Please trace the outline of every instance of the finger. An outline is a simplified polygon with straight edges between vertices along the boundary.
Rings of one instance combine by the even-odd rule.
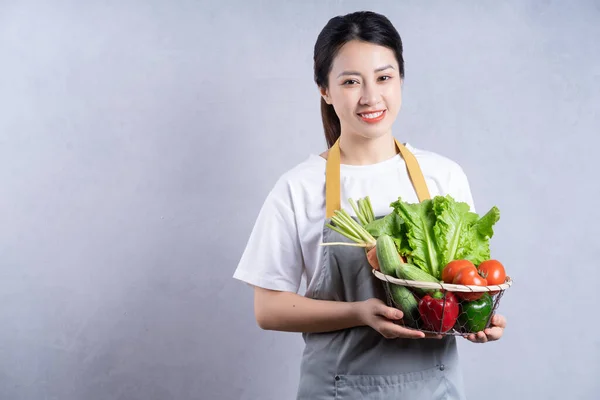
[[[469,334],[465,336],[464,337],[468,340],[474,343],[486,343],[484,342],[488,340],[487,339],[486,335],[482,332],[478,332],[477,334]],[[483,335],[483,339],[482,337]]]
[[[477,333],[477,341],[480,343],[486,343],[488,340],[487,335],[482,331],[481,331]]]
[[[397,309],[392,307],[388,307],[384,305],[381,305],[379,309],[377,311],[377,315],[387,318],[391,320],[397,320],[402,319],[404,315],[401,311]]]
[[[426,333],[425,334],[425,338],[436,339],[442,339],[444,336],[440,334]]]
[[[426,337],[425,333],[416,330],[410,329],[403,329],[401,335],[400,333],[399,337],[407,339],[422,339]]]
[[[487,335],[488,340],[499,340],[502,336],[504,329],[499,327],[493,327],[485,330],[485,334]]]
[[[504,316],[496,314],[496,315],[493,316],[491,325],[502,328],[505,328],[506,326],[506,319]]]
[[[383,320],[378,330],[384,337],[389,338],[401,338],[416,339],[425,338],[425,333],[415,330],[402,327],[392,322],[387,321]]]

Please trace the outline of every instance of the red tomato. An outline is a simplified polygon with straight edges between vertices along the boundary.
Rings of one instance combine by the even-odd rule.
[[[442,272],[442,279],[444,283],[452,283],[457,273],[463,268],[468,267],[475,268],[474,264],[468,260],[455,260],[448,263],[444,268]]]
[[[453,281],[454,284],[465,285],[483,286],[487,286],[487,281],[479,275],[476,268],[468,268],[468,267],[460,270],[455,277]],[[457,296],[458,296],[465,300],[469,301],[473,301],[478,299],[483,296],[484,292],[455,292]]]
[[[480,264],[478,269],[479,273],[482,277],[486,279],[488,285],[499,285],[504,283],[506,279],[506,275],[504,266],[500,262],[496,260],[486,260]],[[497,294],[498,290],[490,293],[491,294]]]

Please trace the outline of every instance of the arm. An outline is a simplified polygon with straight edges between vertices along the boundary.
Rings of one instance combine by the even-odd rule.
[[[386,306],[380,299],[371,299],[360,302],[342,302],[310,299],[292,292],[273,291],[255,286],[255,315],[258,324],[262,329],[291,332],[327,332],[361,326],[370,326],[387,338],[421,338],[425,337],[424,333],[404,328],[392,322],[402,318],[402,311]]]
[[[307,298],[296,293],[300,285],[303,266],[302,250],[288,183],[281,179],[267,198],[260,212],[234,277],[254,286],[255,316],[258,324],[262,329],[291,332],[327,332],[360,326],[370,326],[387,338],[404,337],[417,338],[426,337],[423,333],[401,327],[392,321],[402,318],[402,313],[395,309],[386,306],[381,300],[375,299],[352,303],[318,300]],[[269,287],[276,290],[268,290],[262,286]],[[272,244],[265,247],[265,243]]]

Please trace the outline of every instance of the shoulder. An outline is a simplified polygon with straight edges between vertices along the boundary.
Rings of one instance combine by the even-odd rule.
[[[283,172],[279,179],[282,182],[290,182],[294,183],[299,182],[319,176],[324,175],[325,172],[326,160],[322,155],[317,155],[311,153],[301,162],[289,169]]]
[[[443,195],[449,194],[459,201],[466,202],[470,207],[472,211],[475,211],[475,207],[468,177],[463,168],[458,162],[444,155],[432,151],[416,148],[407,144],[407,148],[415,155],[426,179],[435,183],[439,190],[439,193]]]
[[[458,162],[440,153],[413,146],[410,144],[406,144],[406,146],[415,156],[420,163],[424,163],[428,167],[436,167],[441,169],[452,170],[462,170],[462,168]]]
[[[446,176],[449,180],[453,180],[466,178],[465,172],[462,166],[456,161],[442,154],[432,151],[416,147],[406,143],[406,146],[414,155],[422,169],[425,175],[442,176]]]
[[[314,195],[320,191],[325,182],[325,171],[326,161],[322,156],[315,154],[310,154],[307,158],[282,173],[275,182],[269,194],[270,200],[287,204],[291,206],[295,198],[305,195]]]

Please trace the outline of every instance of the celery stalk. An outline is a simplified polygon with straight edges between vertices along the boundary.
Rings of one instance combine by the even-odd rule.
[[[369,212],[370,217],[369,219],[369,223],[375,220],[375,217],[370,199],[368,195],[366,198],[367,205]]]
[[[363,226],[369,223],[370,216],[370,212],[369,212],[367,203],[365,199],[361,199],[360,203],[361,213],[365,222],[364,224],[363,222]]]
[[[337,215],[331,219],[339,226],[350,233],[364,240],[363,235],[360,233],[358,224],[344,211],[341,211],[335,214]]]
[[[333,230],[350,239],[357,243],[361,243],[364,241],[358,237],[353,235],[349,232],[346,230],[344,230],[330,224],[326,224],[326,226]]]
[[[348,225],[349,228],[353,228],[353,229],[366,243],[375,242],[375,239],[361,226],[348,215],[345,211],[341,210],[339,214],[342,216]]]
[[[360,222],[363,226],[366,225],[367,222],[361,212],[360,207],[361,202],[362,201],[358,200],[358,208],[354,200],[350,198],[349,201],[349,202],[355,213]]]

